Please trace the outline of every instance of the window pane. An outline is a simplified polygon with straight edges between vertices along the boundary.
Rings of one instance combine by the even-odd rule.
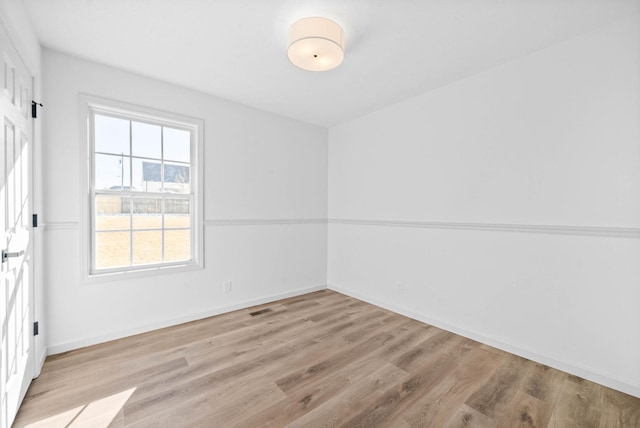
[[[158,229],[162,227],[162,211],[161,206],[162,200],[158,198],[134,198],[133,213],[133,229]]]
[[[97,154],[95,156],[95,189],[126,190],[130,189],[130,158],[125,156],[117,155],[118,156]]]
[[[164,127],[163,130],[164,154],[164,159],[175,161],[190,162],[190,141],[191,133],[188,131]]]
[[[158,264],[162,263],[162,230],[157,231],[153,231],[133,232],[133,265]]]
[[[130,121],[96,114],[94,118],[95,124],[95,151],[99,152],[129,155],[129,122]]]
[[[191,259],[190,238],[190,230],[165,230],[165,262],[186,261]]]
[[[190,200],[186,199],[165,199],[165,228],[188,228],[191,226],[190,221]]]
[[[130,265],[130,232],[96,232],[96,268],[101,269],[119,267],[125,267]]]
[[[164,162],[164,190],[168,192],[186,194],[190,193],[190,169],[188,164],[180,163],[174,163]]]
[[[96,195],[95,207],[96,211],[96,230],[126,230],[130,229],[130,198],[112,195]]]
[[[160,159],[162,155],[161,150],[161,127],[157,125],[153,125],[139,122],[132,122],[132,148],[134,156],[148,157],[151,158]]]
[[[94,196],[92,227],[94,251],[92,265],[95,270],[108,269],[126,271],[172,263],[193,261],[193,226],[192,217],[195,203],[191,196],[192,171],[194,132],[189,125],[175,124],[158,116],[138,116],[134,113],[129,115],[119,110],[112,113],[105,106],[103,111],[93,111],[93,139],[91,192]]]
[[[137,158],[133,158],[133,189],[137,191],[154,192],[160,192],[162,188],[161,177],[161,161],[150,161]]]

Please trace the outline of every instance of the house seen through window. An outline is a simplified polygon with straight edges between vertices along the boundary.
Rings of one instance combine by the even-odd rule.
[[[94,110],[91,115],[92,159],[92,272],[97,273],[187,263],[194,260],[194,229],[193,225],[194,199],[192,191],[192,158],[195,129],[155,119],[150,120]]]

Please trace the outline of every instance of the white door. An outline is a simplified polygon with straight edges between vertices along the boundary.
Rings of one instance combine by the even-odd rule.
[[[0,351],[1,367],[0,391],[1,395],[0,428],[8,428],[15,418],[18,408],[34,375],[33,306],[33,291],[30,268],[32,243],[30,223],[31,219],[31,166],[32,128],[31,107],[33,80],[17,53],[4,29],[0,25],[0,44],[2,63],[0,67],[0,118],[2,125],[0,151],[0,247],[4,255],[0,259],[0,301],[1,345]]]

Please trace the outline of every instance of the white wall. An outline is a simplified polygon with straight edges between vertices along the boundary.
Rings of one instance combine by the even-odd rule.
[[[172,85],[72,57],[45,49],[43,55],[46,152],[45,214],[47,245],[47,290],[49,346],[53,353],[153,328],[326,286],[326,268],[327,134],[327,130],[271,114]],[[80,150],[85,141],[80,136],[79,92],[203,119],[205,123],[204,165],[205,270],[156,276],[145,279],[113,281],[87,284],[81,278],[80,257],[81,245],[80,230],[88,224],[80,215]],[[233,293],[222,295],[222,282],[232,280]]]
[[[640,156],[640,18],[635,16],[480,74],[335,127],[329,130],[329,235],[328,286],[511,351],[640,396]],[[397,282],[404,282],[404,293],[398,293]]]

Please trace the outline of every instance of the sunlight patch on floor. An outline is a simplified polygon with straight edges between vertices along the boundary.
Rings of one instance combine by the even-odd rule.
[[[109,396],[52,416],[25,426],[25,428],[55,427],[74,428],[79,428],[88,427],[95,428],[108,427],[109,425],[124,406],[136,389],[136,387],[113,395]]]

